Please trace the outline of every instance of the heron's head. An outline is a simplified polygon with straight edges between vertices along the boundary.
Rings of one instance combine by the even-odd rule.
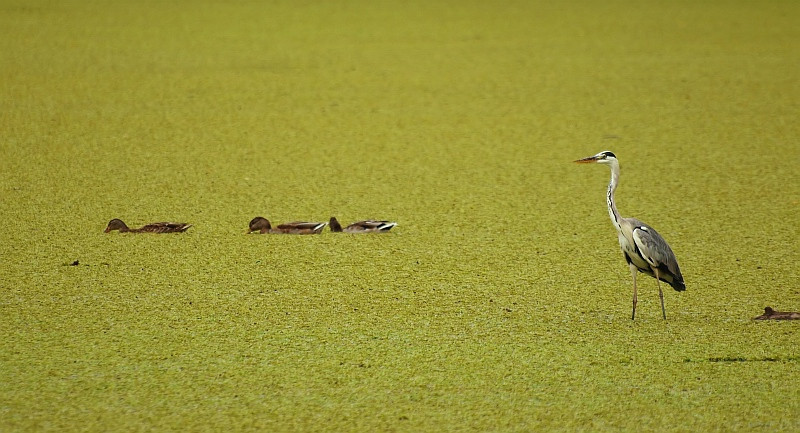
[[[590,163],[610,164],[617,161],[617,159],[614,153],[610,151],[603,151],[593,156],[580,159],[573,162],[585,164]]]

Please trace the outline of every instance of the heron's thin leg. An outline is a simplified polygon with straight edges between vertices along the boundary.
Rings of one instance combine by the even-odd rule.
[[[654,271],[658,287],[659,293],[660,303],[661,301],[662,313],[663,319],[666,320],[666,316],[664,303],[664,299],[663,292],[660,286],[659,273],[657,268],[655,268]]]
[[[635,320],[635,315],[637,303],[637,276],[638,270],[635,265],[631,263],[630,266],[633,282],[633,296],[632,305],[633,303],[632,310],[632,320]]]

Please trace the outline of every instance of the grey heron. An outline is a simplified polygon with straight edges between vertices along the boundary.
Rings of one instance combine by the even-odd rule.
[[[686,287],[676,258],[669,245],[657,231],[645,223],[635,218],[622,218],[617,209],[615,201],[615,192],[619,183],[620,167],[618,160],[614,153],[609,151],[603,151],[593,156],[573,161],[577,163],[596,163],[608,165],[611,169],[611,178],[607,192],[606,199],[610,218],[618,233],[618,240],[626,261],[629,265],[633,281],[633,307],[631,319],[635,319],[637,300],[637,273],[641,272],[656,279],[658,287],[663,317],[666,321],[663,292],[660,286],[661,281],[668,283],[677,291],[684,291]]]

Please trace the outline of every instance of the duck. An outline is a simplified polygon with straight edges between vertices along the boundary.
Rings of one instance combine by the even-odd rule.
[[[252,219],[249,224],[249,233],[257,232],[261,234],[269,233],[272,234],[319,234],[327,224],[323,222],[304,222],[298,221],[281,224],[274,228],[266,218],[258,216]]]
[[[800,320],[800,312],[785,312],[777,311],[768,306],[764,310],[764,314],[756,317],[752,320]]]
[[[188,228],[192,227],[192,224],[171,222],[159,222],[148,224],[142,227],[133,229],[129,228],[121,219],[115,219],[110,220],[104,232],[107,233],[117,230],[123,233],[127,232],[134,233],[172,233],[185,232]]]
[[[335,217],[330,217],[330,228],[332,232],[359,233],[376,233],[387,232],[397,225],[397,223],[383,220],[368,220],[358,221],[351,224],[344,228],[341,225]]]

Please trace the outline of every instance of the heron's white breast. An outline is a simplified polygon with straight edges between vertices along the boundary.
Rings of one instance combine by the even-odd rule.
[[[632,239],[629,239],[621,230],[618,234],[618,239],[621,249],[631,260],[639,269],[649,269],[650,267],[647,262],[643,259],[637,251]]]

